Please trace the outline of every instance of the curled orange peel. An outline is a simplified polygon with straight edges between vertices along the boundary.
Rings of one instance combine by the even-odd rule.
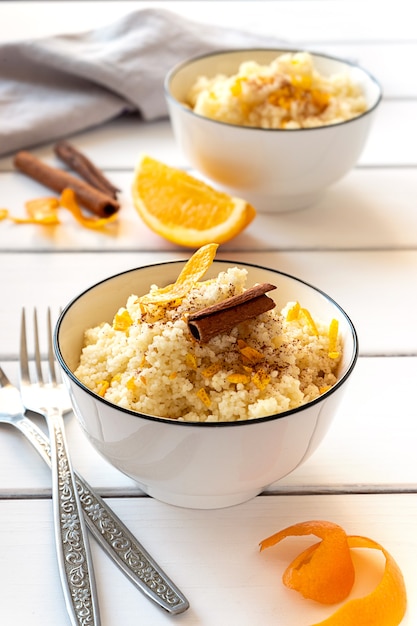
[[[320,521],[308,521],[291,526],[262,541],[260,545],[261,550],[274,545],[289,536],[315,535],[320,538],[321,542],[310,547],[297,556],[284,572],[283,581],[286,586],[299,592],[306,598],[312,599],[324,604],[331,604],[339,602],[347,598],[352,588],[355,577],[354,568],[345,531],[338,525],[330,522]]]
[[[26,201],[25,206],[27,217],[20,218],[12,216],[7,209],[0,209],[0,220],[4,219],[8,219],[17,224],[34,224],[50,226],[60,224],[59,211],[61,207],[67,209],[79,224],[86,228],[94,229],[96,230],[101,229],[117,219],[117,213],[107,218],[86,217],[83,213],[76,199],[75,192],[71,189],[67,188],[62,191],[60,198],[52,197],[44,197]]]
[[[155,304],[167,304],[176,300],[180,300],[190,291],[206,272],[211,265],[215,257],[219,245],[215,243],[210,243],[201,247],[192,255],[183,268],[175,282],[141,297],[139,301],[144,304],[150,303]]]
[[[114,222],[118,217],[117,213],[115,213],[109,217],[105,218],[95,218],[85,217],[76,199],[75,192],[69,188],[65,188],[61,194],[59,202],[61,207],[65,208],[70,212],[77,222],[81,224],[83,227],[97,230],[102,228],[110,223]]]
[[[21,218],[9,217],[14,222],[20,224],[29,224],[52,225],[60,224],[58,213],[59,203],[56,197],[43,197],[27,201],[25,204],[26,211],[28,218]]]
[[[283,581],[286,586],[298,591],[307,598],[326,604],[346,599],[354,583],[354,571],[351,557],[349,552],[351,548],[369,548],[381,551],[385,558],[385,566],[382,578],[376,588],[367,596],[346,601],[332,616],[312,626],[399,626],[405,614],[407,605],[407,595],[403,576],[398,565],[391,555],[378,543],[366,537],[358,536],[348,536],[341,527],[330,522],[320,521],[310,521],[293,525],[260,542],[260,550],[270,547],[287,537],[314,534],[323,540],[304,550],[288,567],[283,576]]]

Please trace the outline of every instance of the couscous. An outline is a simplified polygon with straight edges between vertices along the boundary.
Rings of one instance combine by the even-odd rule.
[[[328,390],[336,382],[342,347],[337,331],[337,320],[318,321],[298,302],[289,303],[281,312],[275,308],[239,324],[227,333],[216,336],[204,343],[196,341],[187,325],[187,316],[191,313],[244,292],[247,287],[247,270],[231,266],[214,278],[189,285],[188,292],[170,302],[157,300],[160,289],[154,284],[146,296],[131,295],[123,307],[116,311],[113,323],[104,323],[85,332],[85,343],[75,375],[90,389],[110,402],[130,410],[150,415],[194,422],[209,421],[215,422],[253,419],[283,412],[309,402]]]
[[[291,129],[308,128],[339,123],[354,118],[367,110],[367,103],[361,87],[354,83],[347,72],[326,76],[321,75],[315,67],[312,55],[306,52],[288,53],[281,54],[270,65],[261,65],[252,60],[241,64],[237,73],[231,76],[219,75],[212,77],[200,76],[190,90],[186,102],[197,114],[230,124],[272,129]]]

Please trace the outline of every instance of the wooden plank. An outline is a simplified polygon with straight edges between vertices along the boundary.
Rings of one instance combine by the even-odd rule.
[[[336,607],[325,607],[306,599],[282,586],[281,577],[286,566],[300,551],[315,542],[313,537],[287,539],[283,544],[262,553],[257,550],[259,541],[280,529],[297,522],[313,519],[325,519],[342,525],[349,534],[365,535],[381,543],[397,561],[403,573],[409,596],[408,611],[400,626],[413,626],[417,620],[417,577],[415,521],[417,510],[417,495],[381,496],[299,496],[259,497],[243,505],[216,511],[187,510],[161,504],[151,499],[112,499],[110,503],[129,527],[189,598],[192,607],[174,620],[184,626],[205,626],[233,624],[248,626],[261,623],[270,626],[280,623],[290,626],[314,623],[333,613]],[[49,626],[66,623],[67,619],[61,594],[54,553],[51,504],[46,501],[0,501],[0,561],[3,573],[0,619],[3,624],[19,623],[34,626]],[[94,542],[92,546],[103,626],[133,626],[140,622],[152,626],[172,625],[172,618],[144,598],[113,565]],[[378,584],[384,566],[379,552],[360,550],[353,555],[357,576],[351,598],[367,594]]]
[[[318,203],[304,210],[277,214],[271,213],[258,213],[256,218],[244,232],[222,246],[223,251],[300,250],[330,250],[341,249],[352,250],[365,249],[372,250],[389,249],[399,250],[417,247],[417,213],[414,209],[417,186],[415,168],[384,168],[371,169],[357,168],[329,189]],[[48,228],[35,225],[16,225],[7,221],[0,222],[0,251],[54,252],[103,250],[108,251],[182,251],[177,247],[149,230],[134,209],[130,190],[134,171],[121,172],[113,173],[110,178],[123,190],[121,197],[122,206],[117,224],[103,231],[90,230],[82,227],[63,209],[59,215],[63,225]],[[2,204],[14,215],[24,216],[24,203],[30,198],[49,196],[50,192],[37,183],[17,174],[0,174],[0,183],[2,190]]]
[[[303,465],[268,489],[269,493],[295,493],[388,492],[417,490],[417,464],[415,456],[415,437],[414,382],[417,378],[417,357],[360,358],[329,431],[318,449]],[[51,483],[49,470],[19,433],[8,426],[0,425],[0,497],[50,496]],[[108,464],[94,449],[82,431],[75,417],[71,415],[66,418],[67,436],[74,466],[102,495],[133,495],[142,493],[138,485]],[[1,362],[3,369],[17,383],[17,363]],[[44,428],[43,420],[37,420],[37,424]]]
[[[111,177],[115,177],[121,169],[132,173],[141,153],[147,153],[175,167],[190,169],[189,164],[176,145],[168,119],[152,122],[144,122],[133,115],[119,118],[105,125],[90,129],[68,138],[80,149],[85,151],[93,161]],[[376,116],[363,152],[358,162],[358,167],[415,167],[417,163],[417,148],[415,142],[408,141],[409,136],[417,136],[417,122],[415,114],[416,103],[414,99],[383,100]],[[52,144],[31,150],[39,158],[55,166],[62,167],[62,163],[53,157]],[[12,155],[0,159],[0,176],[14,171],[12,163]],[[24,180],[24,176],[19,176],[19,182]]]
[[[417,271],[417,250],[404,250],[388,251],[327,251],[297,252],[289,251],[219,252],[217,256],[233,263],[243,262],[254,263],[288,273],[314,285],[333,297],[346,311],[357,328],[360,340],[361,355],[417,355],[417,337],[415,331],[415,320],[417,308],[417,290],[413,288]],[[0,253],[0,264],[2,268],[3,304],[0,310],[0,339],[3,358],[12,359],[17,357],[20,312],[23,306],[30,308],[36,306],[43,312],[48,304],[56,311],[97,281],[128,269],[171,260],[187,260],[190,255],[190,251],[152,252],[121,252],[117,254],[103,251],[99,253],[60,254]],[[116,308],[124,303],[115,302]]]

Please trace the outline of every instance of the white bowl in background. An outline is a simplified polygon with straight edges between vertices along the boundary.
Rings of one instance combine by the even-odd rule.
[[[230,51],[221,51],[190,59],[174,67],[168,74],[165,81],[165,93],[174,134],[180,147],[190,164],[205,177],[230,194],[247,199],[258,211],[279,212],[304,208],[316,202],[328,187],[348,173],[356,164],[366,143],[371,125],[382,96],[381,87],[370,73],[351,62],[326,55],[311,52],[315,67],[321,74],[326,76],[344,71],[348,72],[352,80],[362,86],[368,105],[367,111],[355,118],[341,123],[313,128],[291,129],[267,129],[233,125],[198,115],[184,103],[191,87],[200,75],[211,77],[221,73],[228,75],[234,75],[242,62],[252,60],[262,64],[269,64],[278,56],[296,50],[264,49],[246,49]]]
[[[107,321],[111,323],[115,313],[132,293],[140,295],[148,292],[151,284],[165,285],[175,281],[184,263],[175,261],[133,269],[103,280],[80,294],[65,307],[57,323],[54,336],[55,351],[71,396],[74,411],[87,437],[100,454],[115,467],[136,481],[146,493],[166,503],[193,508],[219,508],[241,503],[259,494],[268,486],[287,475],[306,460],[316,450],[326,433],[335,414],[347,382],[357,360],[358,346],[356,331],[350,319],[338,304],[320,290],[296,278],[274,270],[253,265],[228,261],[215,261],[206,275],[209,279],[231,266],[246,268],[248,272],[248,284],[270,282],[278,287],[271,295],[281,309],[290,301],[299,301],[316,317],[325,320],[338,319],[344,347],[337,383],[326,393],[304,406],[279,414],[247,421],[215,423],[190,423],[137,413],[114,405],[92,392],[77,379],[74,372],[78,364],[86,329]]]

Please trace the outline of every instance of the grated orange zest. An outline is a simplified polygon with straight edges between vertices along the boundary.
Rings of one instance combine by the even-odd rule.
[[[204,406],[210,407],[211,405],[211,401],[209,396],[204,388],[200,388],[196,394],[199,399],[206,405]]]
[[[246,360],[247,362],[251,364],[255,364],[259,363],[264,360],[264,355],[254,348],[250,346],[245,346],[239,349],[239,350],[242,355]]]
[[[128,331],[133,322],[132,318],[127,310],[117,313],[114,318],[113,323],[113,329],[119,331]]]
[[[185,359],[187,367],[188,367],[191,369],[196,370],[197,368],[197,361],[195,355],[191,354],[192,353],[187,353]]]
[[[108,381],[104,380],[103,380],[99,382],[99,387],[97,393],[99,396],[104,397],[105,394],[110,385]]]
[[[219,370],[220,372],[221,367],[220,363],[213,363],[202,371],[201,373],[203,377],[208,378],[212,378]]]
[[[287,312],[286,317],[286,321],[290,322],[295,320],[298,319],[300,311],[300,306],[299,302],[296,302]]]
[[[244,374],[235,373],[227,376],[227,378],[228,382],[236,384],[246,384],[250,382],[250,378],[248,375]]]
[[[338,336],[339,323],[337,319],[332,319],[329,328],[328,337],[329,335],[329,344],[328,353],[329,357],[333,359],[337,359],[340,355],[339,351],[337,350]]]
[[[308,309],[304,308],[300,308],[300,311],[306,320],[310,328],[313,335],[317,336],[319,335],[317,327]]]
[[[135,391],[136,389],[136,382],[134,377],[132,376],[126,383],[126,388],[131,391]]]
[[[240,96],[242,92],[242,84],[243,82],[247,82],[247,78],[245,77],[237,77],[233,83],[230,87],[231,94],[236,97]]]
[[[269,383],[271,379],[271,378],[267,372],[261,368],[254,373],[254,374],[252,378],[252,381],[258,389],[262,391],[266,388]]]

